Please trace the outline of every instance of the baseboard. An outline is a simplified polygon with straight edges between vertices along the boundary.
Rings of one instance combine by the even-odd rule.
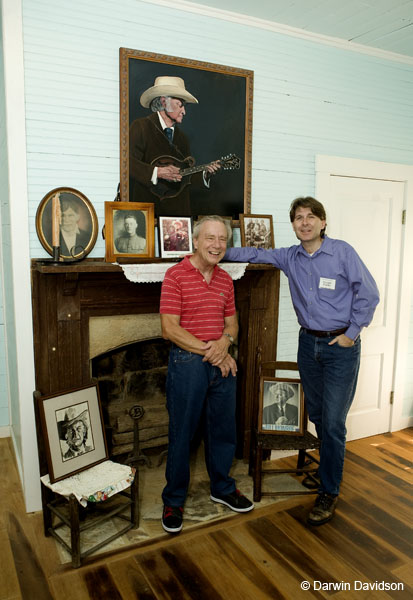
[[[6,426],[4,427],[0,427],[0,438],[4,438],[11,437],[11,433],[10,426]]]

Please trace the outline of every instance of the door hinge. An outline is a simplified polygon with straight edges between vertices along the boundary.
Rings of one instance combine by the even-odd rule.
[[[404,225],[406,222],[406,211],[407,210],[403,209],[402,214],[402,224]]]
[[[390,405],[393,405],[394,401],[394,391],[391,391],[390,394]]]

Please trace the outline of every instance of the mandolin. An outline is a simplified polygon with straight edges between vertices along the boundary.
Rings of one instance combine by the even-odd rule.
[[[162,179],[158,179],[158,183],[150,188],[152,193],[161,199],[177,197],[185,187],[190,184],[190,175],[200,172],[205,170],[210,163],[199,165],[195,165],[195,159],[190,155],[182,161],[172,156],[164,155],[153,160],[151,165],[156,166],[164,166],[173,165],[179,168],[182,176],[182,180],[178,182],[172,182]],[[233,154],[231,154],[218,159],[222,170],[233,170],[240,169],[241,159]]]

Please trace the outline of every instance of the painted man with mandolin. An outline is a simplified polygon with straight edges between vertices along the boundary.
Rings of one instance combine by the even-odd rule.
[[[152,115],[134,120],[131,125],[129,135],[129,156],[130,200],[137,202],[154,202],[156,215],[186,216],[191,214],[189,185],[203,185],[209,188],[209,180],[221,167],[220,161],[214,161],[206,165],[194,166],[195,161],[190,155],[189,141],[179,127],[186,113],[186,103],[198,103],[197,99],[186,90],[184,80],[178,77],[162,76],[156,78],[153,86],[143,92],[139,101],[143,107],[151,109]]]

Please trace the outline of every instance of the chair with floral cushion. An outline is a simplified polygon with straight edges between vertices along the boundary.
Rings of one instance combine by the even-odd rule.
[[[133,465],[122,464],[106,459],[73,475],[51,482],[50,477],[50,454],[49,441],[46,437],[44,420],[41,409],[41,402],[48,398],[36,390],[33,395],[35,412],[41,483],[41,490],[44,530],[45,536],[52,536],[70,553],[73,567],[77,568],[86,557],[123,535],[131,529],[139,527],[139,476],[136,460]],[[93,532],[93,536],[102,538],[87,549],[83,534],[88,531]],[[104,523],[115,519],[126,524],[118,529],[114,527],[107,533],[102,534],[105,530]],[[135,434],[134,441],[133,458],[138,456],[138,438]],[[136,409],[130,418],[139,419],[143,412]]]

